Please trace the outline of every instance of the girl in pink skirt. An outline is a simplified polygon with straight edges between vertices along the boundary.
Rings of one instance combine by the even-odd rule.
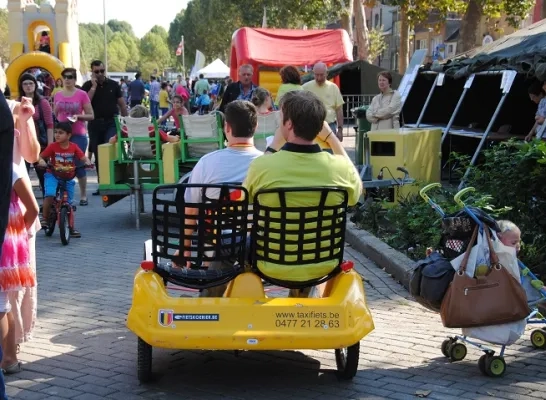
[[[31,187],[30,180],[19,170],[20,166],[13,164],[12,183],[13,184],[9,211],[9,218],[1,253],[0,262],[0,331],[4,339],[8,330],[6,314],[12,309],[9,299],[10,293],[36,286],[36,272],[32,267],[29,240],[29,235],[38,215],[39,209]],[[4,369],[8,374],[20,370],[20,364],[17,360],[13,365],[8,365]]]

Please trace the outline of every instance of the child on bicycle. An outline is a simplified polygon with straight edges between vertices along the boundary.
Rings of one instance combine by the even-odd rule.
[[[39,165],[47,168],[44,178],[45,190],[45,196],[43,206],[43,218],[42,225],[49,223],[49,215],[56,193],[58,185],[61,180],[66,182],[66,189],[68,196],[68,203],[72,204],[75,183],[74,179],[76,172],[76,159],[83,161],[86,166],[90,166],[91,162],[75,143],[70,142],[72,131],[70,122],[60,122],[56,124],[54,134],[55,138],[55,142],[48,145],[40,155]],[[71,229],[70,236],[74,238],[80,238],[81,234],[76,229]]]

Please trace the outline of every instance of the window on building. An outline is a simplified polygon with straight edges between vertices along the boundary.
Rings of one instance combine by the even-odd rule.
[[[380,22],[380,18],[379,14],[375,14],[374,21],[374,28],[378,29]]]
[[[439,46],[442,42],[442,37],[440,36],[436,36],[432,38],[431,45],[431,49],[432,51],[436,51],[437,46]]]
[[[380,26],[383,26],[383,8],[381,7],[379,11],[380,23],[379,21]]]
[[[451,55],[452,54],[454,53],[454,46],[453,44],[449,44],[447,47],[447,53]]]
[[[425,39],[419,39],[421,40],[416,40],[416,50],[427,49],[427,40]]]

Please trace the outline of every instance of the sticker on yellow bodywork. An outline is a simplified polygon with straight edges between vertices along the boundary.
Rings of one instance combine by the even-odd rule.
[[[176,313],[172,310],[164,309],[160,309],[158,315],[158,321],[160,325],[164,327],[168,327],[173,326],[173,322],[219,322],[219,314],[207,314],[185,313]]]

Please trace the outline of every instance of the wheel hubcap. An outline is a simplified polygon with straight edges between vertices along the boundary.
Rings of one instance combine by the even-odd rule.
[[[504,369],[504,367],[503,363],[499,360],[493,360],[491,364],[491,370],[493,374],[498,375],[502,373]]]
[[[533,338],[533,341],[535,345],[540,346],[544,345],[545,341],[545,339],[544,334],[543,334],[540,332],[537,333],[536,332]]]

